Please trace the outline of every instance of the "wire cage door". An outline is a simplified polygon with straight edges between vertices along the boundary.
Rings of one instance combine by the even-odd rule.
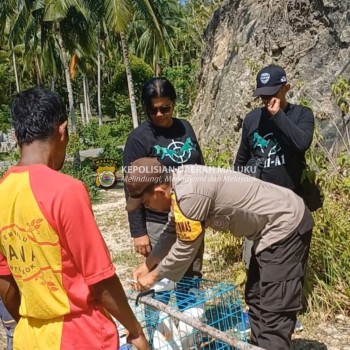
[[[240,293],[237,287],[225,282],[216,282],[203,279],[184,277],[171,289],[153,293],[152,298],[164,304],[181,313],[179,317],[172,316],[156,307],[138,303],[129,299],[130,304],[137,318],[144,330],[150,346],[154,350],[226,350],[235,348],[211,335],[186,323],[182,319],[187,317],[197,320],[204,324],[212,327],[216,330],[223,332],[243,342],[247,342],[242,304]],[[121,338],[121,344],[123,344],[123,335],[126,331],[119,325],[119,331]]]

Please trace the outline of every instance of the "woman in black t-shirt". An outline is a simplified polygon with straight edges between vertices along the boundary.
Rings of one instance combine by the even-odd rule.
[[[183,119],[173,118],[173,114],[175,106],[176,94],[174,87],[167,79],[160,77],[149,79],[144,85],[142,92],[142,103],[147,115],[147,120],[131,132],[127,140],[124,151],[123,165],[128,166],[135,160],[142,157],[157,157],[162,164],[169,167],[175,167],[185,164],[204,164],[202,154],[196,136],[190,123]],[[135,251],[145,256],[149,254],[152,248],[157,242],[168,220],[168,213],[163,213],[155,212],[145,208],[141,207],[138,211],[128,214],[129,223],[131,235],[134,240]],[[201,276],[203,250],[203,246],[198,253],[196,258],[186,274],[186,276]]]

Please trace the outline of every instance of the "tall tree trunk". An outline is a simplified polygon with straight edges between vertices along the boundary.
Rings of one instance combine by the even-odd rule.
[[[16,58],[12,42],[11,45],[12,54],[13,66],[14,72],[16,84],[16,91],[18,92],[20,91],[20,87],[19,82],[17,69],[16,62]]]
[[[88,118],[91,118],[92,116],[91,107],[89,97],[90,93],[89,92],[89,84],[88,79],[85,75],[86,79],[85,78],[86,83],[86,90],[87,94],[86,96],[87,100],[87,104]]]
[[[60,50],[61,58],[63,65],[65,73],[66,83],[68,95],[69,107],[69,112],[71,120],[71,129],[73,133],[76,133],[76,122],[74,104],[74,99],[72,85],[70,75],[68,60],[62,37],[59,23],[57,23],[57,39]],[[81,161],[80,156],[80,152],[79,147],[74,154],[73,159],[73,168],[77,169],[80,168]]]
[[[60,25],[61,24],[57,23],[57,35],[58,43],[60,50],[62,62],[64,67],[66,83],[68,95],[69,107],[69,112],[71,119],[71,128],[72,132],[76,132],[76,123],[74,105],[74,99],[72,86],[70,77],[68,60],[67,58],[67,54],[64,45],[60,29]]]
[[[81,115],[82,123],[83,125],[87,124],[85,122],[84,111],[84,107],[83,103],[80,103],[80,107]]]
[[[134,87],[132,78],[130,62],[128,54],[127,44],[126,39],[124,33],[121,32],[120,34],[122,50],[125,67],[126,71],[127,79],[131,109],[132,119],[134,128],[138,127],[138,121],[135,96],[134,89]]]
[[[162,76],[163,67],[162,66],[158,61],[156,64],[156,77],[158,77]]]
[[[36,54],[34,56],[34,64],[35,70],[37,81],[37,85],[40,86],[42,85],[42,79],[40,66],[38,58]]]
[[[51,91],[54,92],[55,92],[55,83],[56,81],[54,77],[52,77],[51,82]]]
[[[89,112],[88,94],[88,85],[86,76],[84,73],[83,80],[83,90],[84,100],[85,114],[85,118],[88,125],[90,117]]]
[[[98,103],[98,116],[99,126],[103,125],[102,124],[102,117],[101,98],[101,62],[100,43],[100,36],[99,34],[98,41],[98,47],[97,51],[98,59],[97,85]]]

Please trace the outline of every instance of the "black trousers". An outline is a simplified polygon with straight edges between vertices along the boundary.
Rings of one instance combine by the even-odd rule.
[[[295,325],[297,312],[302,308],[302,294],[304,278],[312,234],[312,230],[305,233],[301,234],[296,230],[283,240],[274,244],[256,255],[253,247],[245,293],[246,302],[249,307],[249,314],[251,326],[251,339],[253,344],[268,350],[289,350],[291,347],[291,338]]]

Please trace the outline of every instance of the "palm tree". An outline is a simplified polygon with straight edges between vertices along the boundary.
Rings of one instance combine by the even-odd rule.
[[[52,65],[51,75],[53,80],[63,68],[67,89],[72,132],[75,132],[76,126],[73,90],[69,70],[69,60],[71,55],[76,52],[81,55],[92,47],[93,39],[89,25],[90,14],[88,8],[84,2],[80,0],[59,0],[55,1],[47,0],[43,0],[32,2],[22,0],[19,3],[17,17],[12,30],[12,37],[23,30],[26,49],[25,50],[26,56],[32,57],[34,62],[34,67],[37,72],[38,81],[41,81],[41,76],[48,72],[47,67]]]
[[[108,27],[113,28],[114,31],[119,34],[121,43],[124,63],[126,71],[129,94],[133,124],[134,128],[138,127],[138,122],[135,95],[132,76],[130,62],[128,54],[128,47],[125,33],[127,32],[128,25],[131,20],[134,13],[138,13],[142,15],[147,25],[152,26],[157,34],[159,42],[163,42],[162,34],[158,19],[156,15],[155,6],[154,2],[149,0],[125,0],[121,1],[111,0],[104,0],[105,18]]]
[[[35,19],[40,37],[40,47],[42,52],[45,52],[46,59],[50,59],[56,64],[57,55],[57,51],[59,52],[60,62],[57,66],[54,63],[54,69],[63,68],[67,90],[69,106],[69,112],[71,120],[71,129],[74,134],[76,131],[76,124],[73,89],[71,79],[71,73],[69,65],[70,58],[74,58],[81,57],[85,54],[89,55],[93,49],[94,38],[89,21],[91,18],[87,4],[79,0],[59,0],[55,1],[47,0],[41,0],[31,4],[31,16]],[[73,167],[80,167],[80,155],[78,147],[74,155]],[[58,71],[52,71],[53,80]]]
[[[13,27],[16,27],[15,23],[19,16],[15,9],[17,4],[15,0],[11,0],[5,1],[0,2],[0,37],[2,40],[6,38],[7,44],[9,47],[11,52],[13,68],[15,77],[16,87],[17,92],[21,91],[20,90],[20,86],[17,68],[15,49],[14,40],[14,32]]]
[[[180,52],[188,53],[183,60],[191,60],[193,56],[197,56],[201,51],[203,44],[204,31],[214,12],[223,2],[225,0],[192,0],[190,1],[186,1],[182,8],[187,24],[182,29],[179,34],[178,41],[179,48],[177,49],[184,50]]]
[[[176,5],[176,0],[170,0],[169,4],[164,0],[38,0],[34,1],[20,0],[8,0],[0,3],[0,23],[11,18],[11,29],[9,35],[9,43],[24,42],[24,68],[36,76],[38,85],[50,78],[53,90],[56,81],[63,75],[66,82],[69,107],[73,132],[76,128],[74,100],[69,64],[73,57],[77,58],[78,66],[82,73],[91,76],[90,72],[84,71],[85,61],[89,60],[89,66],[97,68],[98,111],[100,125],[102,121],[101,96],[101,60],[107,46],[98,32],[103,31],[102,37],[106,37],[107,27],[119,35],[123,58],[126,69],[132,115],[134,127],[138,126],[138,122],[133,83],[130,66],[127,37],[132,38],[132,35],[127,35],[132,17],[142,22],[142,26],[151,38],[155,62],[172,50],[171,45],[172,41],[167,38],[172,37],[175,26],[169,25],[172,9]],[[148,35],[144,35],[141,42],[146,42]],[[167,47],[164,43],[165,37],[168,41]],[[17,78],[17,85],[19,90],[19,82]],[[20,37],[22,41],[15,41]],[[14,62],[16,57],[13,55]]]
[[[67,88],[69,105],[69,114],[71,118],[71,127],[73,132],[76,132],[76,122],[75,118],[74,99],[72,86],[69,69],[68,58],[65,46],[62,38],[61,27],[59,22],[57,23],[56,24],[56,31],[57,41],[60,51],[61,55],[61,59],[63,64],[65,76]]]
[[[124,32],[120,32],[120,37],[122,49],[122,51],[126,73],[128,86],[129,94],[133,124],[134,128],[138,127],[138,120],[136,104],[135,93],[131,70],[131,65],[129,57],[128,50],[127,42],[125,38]]]
[[[101,96],[101,58],[100,39],[100,30],[101,24],[99,24],[98,33],[97,52],[97,90],[98,110],[98,116],[99,126],[103,125],[102,124],[102,115]]]
[[[175,51],[176,43],[176,39],[179,31],[185,24],[185,23],[182,17],[182,12],[177,0],[154,0],[155,9],[162,35],[163,40],[159,42],[159,35],[155,27],[148,25],[142,16],[138,13],[135,14],[132,23],[132,27],[130,31],[131,43],[137,44],[134,47],[135,53],[139,55],[148,63],[153,66],[157,76],[161,74],[161,59],[168,61]]]

